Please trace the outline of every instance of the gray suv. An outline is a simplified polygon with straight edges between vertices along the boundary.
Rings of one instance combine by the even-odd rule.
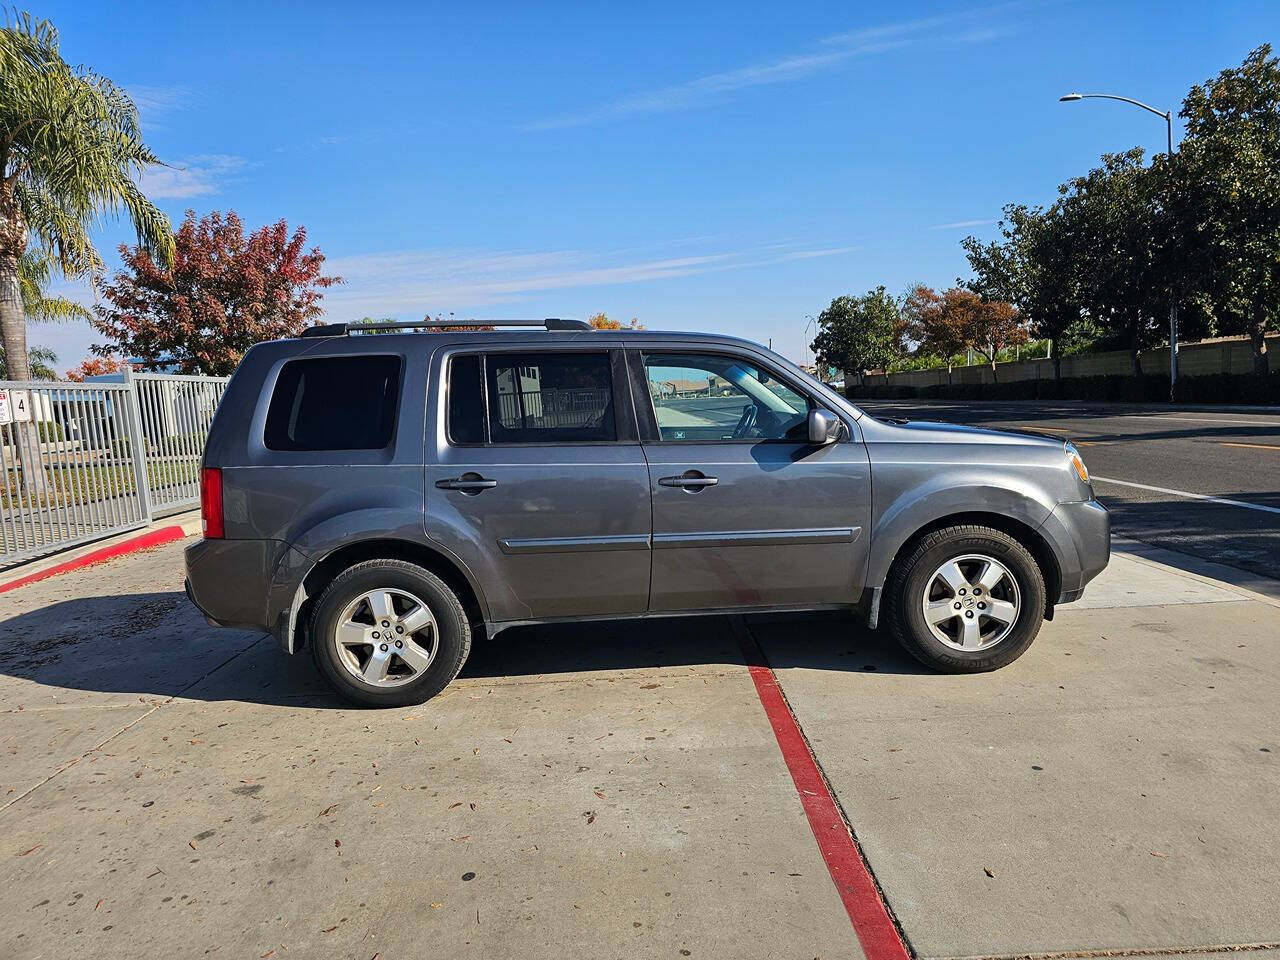
[[[1109,519],[1073,446],[1047,437],[873,418],[778,355],[742,339],[681,333],[593,331],[579,321],[547,320],[489,332],[440,323],[331,325],[250,349],[232,378],[212,423],[201,472],[204,537],[186,550],[188,596],[213,624],[271,632],[288,654],[309,646],[319,671],[342,696],[365,705],[404,705],[433,697],[459,673],[475,636],[491,637],[511,625],[566,620],[816,609],[855,609],[873,629],[884,618],[907,651],[930,667],[949,672],[991,671],[1020,657],[1057,604],[1073,601],[1109,561]]]

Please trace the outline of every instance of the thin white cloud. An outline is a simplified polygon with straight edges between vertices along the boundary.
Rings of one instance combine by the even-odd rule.
[[[168,85],[130,84],[124,88],[145,119],[153,119],[182,109],[190,105],[196,98],[195,92],[189,87],[182,85]]]
[[[710,272],[763,266],[788,261],[836,255],[856,249],[849,247],[783,251],[762,247],[673,258],[639,258],[615,263],[574,250],[530,253],[459,250],[416,250],[337,257],[326,260],[326,273],[342,276],[345,282],[325,293],[326,314],[342,320],[367,316],[411,316],[450,310],[463,314],[549,291],[661,281]]]
[[[944,230],[963,229],[993,224],[997,221],[993,219],[976,219],[972,220],[965,220],[933,225],[926,228],[929,230]]]
[[[784,261],[802,260],[842,255],[858,251],[863,248],[857,246],[838,247],[797,251],[783,255],[777,259]]]
[[[580,113],[537,120],[521,126],[526,133],[577,127],[639,115],[672,112],[697,107],[745,89],[794,82],[842,67],[854,59],[914,45],[954,45],[981,42],[1003,34],[1007,28],[973,23],[1002,8],[989,7],[955,14],[923,18],[850,31],[820,39],[816,50],[779,56],[773,60],[703,76],[688,81],[630,95]]]
[[[185,198],[218,193],[226,182],[231,179],[247,165],[245,158],[229,155],[213,154],[196,156],[168,166],[154,166],[147,170],[139,181],[139,185],[145,195],[152,198]]]

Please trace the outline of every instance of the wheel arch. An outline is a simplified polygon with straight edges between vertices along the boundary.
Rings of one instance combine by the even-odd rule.
[[[489,618],[484,598],[465,566],[442,550],[417,542],[394,538],[370,538],[342,545],[315,562],[299,584],[298,591],[303,598],[297,608],[296,619],[289,632],[287,649],[291,654],[309,643],[308,630],[314,604],[328,583],[348,568],[362,562],[379,559],[401,560],[422,567],[441,579],[458,597],[472,625],[483,625]]]
[[[869,584],[874,598],[869,616],[872,627],[878,622],[879,612],[884,587],[899,564],[909,556],[921,539],[938,530],[951,526],[974,525],[990,527],[1006,534],[1016,540],[1030,552],[1040,568],[1045,581],[1046,607],[1046,619],[1052,619],[1054,602],[1059,595],[1061,584],[1061,565],[1050,543],[1036,528],[1026,521],[1012,516],[978,510],[949,513],[935,518],[917,528],[900,541],[876,582]]]

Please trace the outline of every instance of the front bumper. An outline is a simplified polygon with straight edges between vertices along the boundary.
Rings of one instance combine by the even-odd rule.
[[[1055,603],[1062,604],[1077,600],[1082,596],[1086,585],[1105,569],[1110,559],[1110,517],[1107,508],[1095,500],[1058,504],[1040,530],[1052,544],[1059,564],[1060,590]]]

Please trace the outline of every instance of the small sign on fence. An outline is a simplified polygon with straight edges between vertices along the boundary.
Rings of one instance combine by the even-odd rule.
[[[9,390],[12,418],[16,422],[29,422],[32,418],[30,403],[30,393],[26,390]]]
[[[0,389],[0,426],[16,422],[28,422],[32,419],[30,405],[30,394],[28,390],[6,389]]]

